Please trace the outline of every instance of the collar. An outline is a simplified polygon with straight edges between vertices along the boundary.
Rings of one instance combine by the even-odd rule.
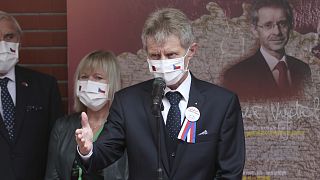
[[[188,75],[187,77],[180,85],[176,90],[171,90],[170,88],[166,87],[164,91],[166,95],[167,92],[174,92],[178,91],[183,97],[184,100],[188,100],[189,99],[189,95],[191,84],[191,76],[190,71],[188,71]]]
[[[273,71],[274,70],[276,65],[278,64],[279,60],[274,57],[271,55],[261,46],[260,49],[261,53],[265,59],[271,71]],[[280,60],[280,61],[284,61],[286,64],[288,68],[288,65],[286,61],[286,55],[284,55]]]
[[[0,77],[2,79],[6,77],[10,79],[10,81],[11,81],[15,82],[16,78],[15,80],[15,67],[12,67],[14,68],[10,68],[12,69],[8,71],[9,72],[5,74],[7,75],[1,76]]]

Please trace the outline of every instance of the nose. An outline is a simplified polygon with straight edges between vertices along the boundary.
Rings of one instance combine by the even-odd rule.
[[[163,54],[165,53],[161,53],[160,61],[161,60],[169,59]]]
[[[278,24],[274,24],[272,28],[272,31],[273,33],[279,35],[277,34],[282,34],[281,29],[281,28]]]
[[[88,80],[93,81],[95,81],[95,79],[91,74],[88,79]]]

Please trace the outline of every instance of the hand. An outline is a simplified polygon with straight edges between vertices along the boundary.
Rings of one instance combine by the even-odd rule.
[[[92,130],[88,121],[88,117],[86,113],[82,111],[81,116],[81,122],[82,128],[75,131],[76,141],[78,145],[80,153],[83,155],[85,155],[89,154],[93,147],[93,134]]]

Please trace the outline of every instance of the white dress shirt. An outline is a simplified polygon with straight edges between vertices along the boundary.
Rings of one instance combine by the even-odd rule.
[[[14,105],[16,105],[16,85],[15,72],[15,68],[12,68],[6,75],[2,76],[0,76],[0,79],[2,79],[6,77],[10,79],[8,82],[8,86],[7,84],[8,90],[9,92],[13,101]],[[1,98],[0,99],[0,111],[2,118],[3,116],[3,110]],[[0,96],[1,94],[1,87],[0,89]]]
[[[190,72],[188,72],[188,76],[176,90],[171,90],[170,88],[166,87],[165,90],[165,94],[168,92],[178,92],[183,96],[180,102],[179,103],[179,107],[181,114],[181,123],[182,125],[185,115],[185,113],[187,106],[189,98],[189,94],[191,85],[191,77]],[[164,121],[165,125],[166,123],[167,117],[170,106],[169,100],[168,100],[165,95],[162,101],[164,108],[163,112],[162,110],[162,114]]]
[[[268,65],[270,69],[277,84],[279,84],[279,70],[275,68],[279,61],[284,61],[286,63],[287,67],[287,75],[289,82],[290,86],[292,84],[291,77],[286,58],[286,55],[285,55],[279,60],[271,55],[262,47],[261,46],[260,50]]]

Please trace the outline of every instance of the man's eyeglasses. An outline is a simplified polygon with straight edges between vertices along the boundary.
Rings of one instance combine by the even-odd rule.
[[[257,24],[256,26],[263,29],[263,30],[268,31],[274,29],[277,25],[277,28],[279,28],[283,30],[283,29],[287,29],[289,26],[289,25],[288,21],[280,21],[276,23],[272,23],[272,22],[261,25],[259,25]]]

